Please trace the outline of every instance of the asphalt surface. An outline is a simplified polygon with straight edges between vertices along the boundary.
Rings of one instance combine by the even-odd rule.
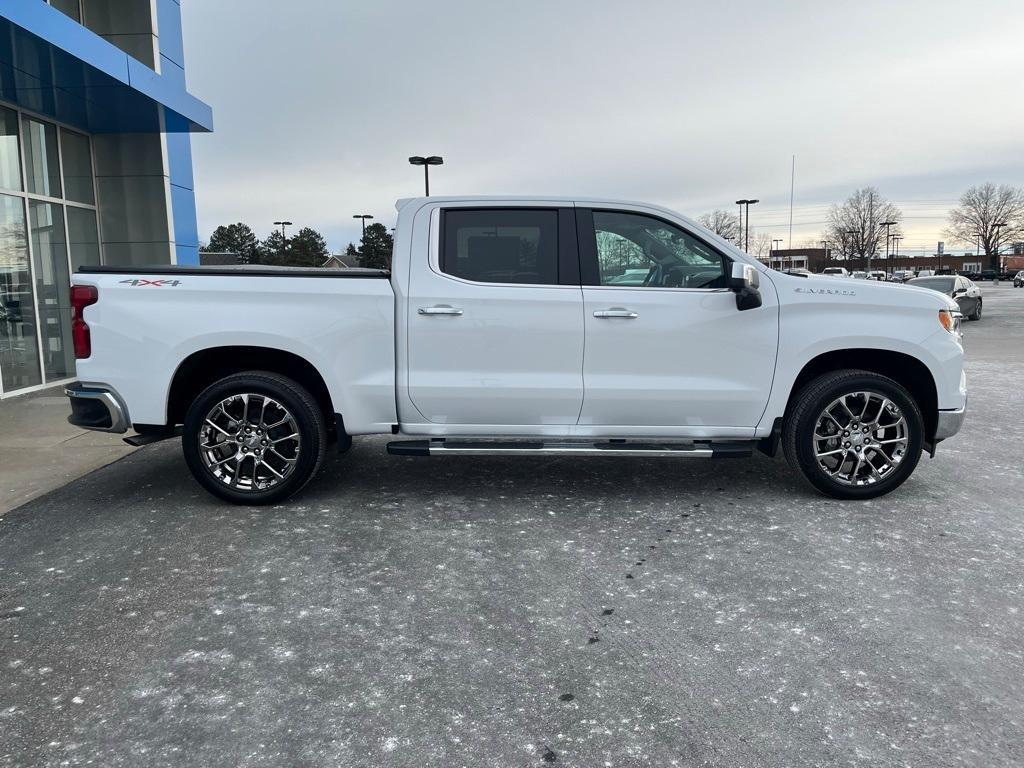
[[[203,766],[778,766],[782,765],[1011,766],[1024,764],[1024,585],[1024,510],[1021,481],[1024,290],[985,286],[985,317],[966,326],[971,398],[969,421],[898,491],[874,502],[838,503],[809,493],[781,460],[707,461],[619,459],[400,459],[384,454],[384,439],[360,440],[348,456],[331,458],[318,481],[292,503],[272,508],[234,508],[212,501],[191,481],[175,444],[154,445],[8,514],[0,523],[0,765]]]

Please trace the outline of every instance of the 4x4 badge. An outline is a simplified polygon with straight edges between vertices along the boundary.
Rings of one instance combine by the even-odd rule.
[[[161,279],[157,280],[141,279],[127,279],[120,281],[120,283],[130,285],[134,287],[143,286],[163,287],[167,286],[171,287],[175,287],[181,284],[181,281],[177,280],[167,280]]]

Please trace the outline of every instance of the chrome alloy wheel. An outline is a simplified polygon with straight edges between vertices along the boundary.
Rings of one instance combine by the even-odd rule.
[[[206,415],[199,433],[199,453],[206,468],[217,480],[238,491],[249,492],[265,491],[281,483],[294,471],[301,449],[301,441],[297,421],[287,408],[278,401],[265,395],[251,393],[231,396],[217,403]]]
[[[910,436],[908,422],[898,406],[888,398],[876,392],[861,391],[848,393],[836,399],[825,408],[816,419],[813,440],[813,450],[819,466],[833,480],[847,486],[864,486],[878,483],[893,473],[907,453]]]

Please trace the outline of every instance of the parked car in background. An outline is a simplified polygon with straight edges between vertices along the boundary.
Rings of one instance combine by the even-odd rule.
[[[892,275],[892,280],[896,282],[906,282],[914,277],[914,274],[912,270],[895,270]]]
[[[841,267],[828,267],[822,270],[821,274],[828,276],[849,277],[850,275],[849,271]]]
[[[856,279],[867,279],[868,275],[866,271],[861,270],[857,270],[852,272],[850,276]]]
[[[936,271],[927,269],[922,269],[917,272],[916,277],[918,278],[931,277],[936,275]]]
[[[813,487],[836,498],[866,499],[890,492],[910,476],[922,455],[961,428],[967,397],[957,303],[933,291],[781,274],[669,209],[638,203],[541,198],[432,197],[400,200],[392,270],[249,267],[100,266],[79,268],[71,291],[78,382],[67,387],[74,425],[123,434],[134,427],[136,445],[180,434],[186,462],[200,485],[223,499],[243,504],[276,503],[302,488],[319,468],[330,441],[345,451],[357,435],[389,435],[388,452],[400,456],[584,456],[724,458],[782,450]],[[645,259],[646,278],[632,285],[608,281],[622,274],[620,240]],[[673,473],[634,461],[625,472]]]
[[[868,278],[879,281],[887,281],[887,273],[883,270],[870,270],[868,273]]]
[[[998,273],[994,270],[983,270],[977,274],[976,280],[981,281],[993,281],[998,279]]]
[[[940,292],[956,301],[962,314],[970,320],[981,320],[983,301],[980,288],[970,280],[960,275],[942,275],[915,279],[908,282],[909,285],[932,289]]]
[[[1020,271],[1014,276],[1013,280],[1013,284],[1015,288],[1024,286],[1024,271]]]

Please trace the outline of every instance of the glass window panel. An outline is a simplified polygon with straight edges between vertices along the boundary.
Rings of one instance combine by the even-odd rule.
[[[30,193],[52,197],[61,197],[61,189],[56,126],[41,122],[25,116],[23,118],[27,188]]]
[[[503,209],[471,210],[452,209],[445,212],[444,226],[445,238],[441,267],[442,271],[458,277],[479,282],[525,284],[557,284],[558,248],[557,242],[558,224],[557,211],[544,209],[518,210]]]
[[[44,365],[47,382],[74,376],[74,358],[71,334],[70,280],[62,205],[29,200],[30,232],[32,242],[33,264]]]
[[[639,214],[596,210],[593,214],[601,285],[615,285],[624,287],[687,288],[713,289],[726,287],[726,270],[724,258],[701,241],[679,228],[661,220]]]
[[[76,272],[81,266],[95,266],[101,263],[96,214],[93,210],[78,208],[69,205],[66,209],[70,242],[70,252],[72,273]]]
[[[81,24],[81,14],[79,4],[79,0],[50,0],[51,5]]]
[[[12,110],[0,108],[0,188],[21,191],[22,187],[20,168],[20,158],[18,132],[18,120],[17,113]]]
[[[0,374],[5,392],[40,384],[41,380],[31,277],[26,233],[24,204],[22,199],[0,194]]]
[[[72,201],[88,204],[95,204],[95,199],[90,148],[90,141],[87,136],[61,128],[61,142],[65,198]]]

